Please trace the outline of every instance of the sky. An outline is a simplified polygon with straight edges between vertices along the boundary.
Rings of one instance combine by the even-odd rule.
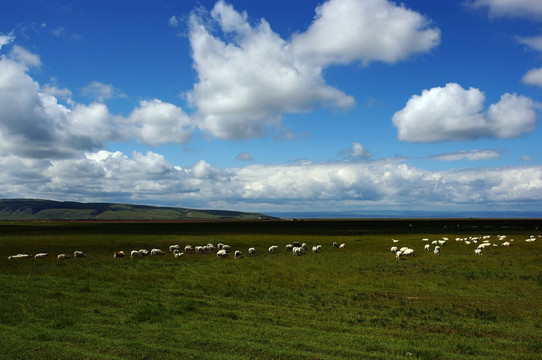
[[[110,202],[263,212],[384,210],[463,211],[542,211],[542,130],[539,124],[542,111],[542,2],[535,0],[406,0],[400,3],[384,0],[336,0],[102,1],[22,0],[3,4],[0,23],[0,198],[39,198],[64,201]]]

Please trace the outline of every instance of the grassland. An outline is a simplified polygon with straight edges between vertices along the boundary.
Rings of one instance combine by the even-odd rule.
[[[0,358],[5,359],[539,359],[542,352],[542,237],[530,243],[523,241],[530,236],[542,234],[542,220],[374,220],[370,221],[342,221],[112,222],[0,222]],[[113,251],[157,247],[166,250],[170,244],[205,244],[209,242],[228,244],[245,252],[252,245],[258,250],[255,257],[218,259],[213,255],[188,255],[176,260],[170,253],[163,258],[113,259]],[[514,240],[510,247],[489,247],[481,258],[473,255],[474,246],[454,241],[456,237],[490,235],[493,243],[498,233]],[[294,241],[323,245],[323,252],[295,257],[283,250],[285,245]],[[389,251],[393,238],[417,251],[414,258],[398,261]],[[423,251],[422,238],[437,239],[450,237],[439,256]],[[49,252],[48,259],[7,260],[9,254]],[[69,252],[85,250],[87,258],[57,262],[56,254]],[[279,254],[271,255],[265,251],[272,243],[280,246]],[[347,244],[342,250],[331,247],[334,241]]]

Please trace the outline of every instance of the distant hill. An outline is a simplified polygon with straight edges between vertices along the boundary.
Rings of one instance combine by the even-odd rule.
[[[263,214],[221,210],[200,210],[183,208],[109,203],[95,203],[63,202],[47,200],[33,199],[0,199],[0,220],[187,220],[191,219],[202,220],[254,219],[268,219],[273,218]]]

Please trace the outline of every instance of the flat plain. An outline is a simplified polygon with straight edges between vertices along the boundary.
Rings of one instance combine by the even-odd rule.
[[[2,359],[540,359],[542,349],[542,219],[383,219],[376,220],[244,221],[111,222],[0,222],[0,354]],[[169,245],[202,245],[223,243],[243,252],[243,258],[218,259],[215,254],[187,254],[177,259],[168,250]],[[120,250],[127,252],[140,249],[160,248],[167,254],[162,257],[127,258],[113,259],[113,252]],[[399,260],[389,251],[392,246],[406,246],[415,250],[415,256]],[[285,250],[285,245],[297,241],[310,247],[304,255],[296,256]],[[50,255],[44,259],[7,259],[11,254],[26,253],[32,255],[45,251]],[[72,255],[75,250],[84,251],[87,257],[60,261],[55,258],[60,253]],[[484,241],[491,243],[480,256],[474,256],[474,249]],[[446,239],[439,255],[433,253],[434,241]],[[311,246],[322,244],[322,253],[312,253]],[[278,253],[270,254],[267,250],[272,245],[279,245]],[[248,256],[248,247],[256,247],[256,255]],[[346,244],[344,249],[333,248],[333,242]],[[430,243],[431,251],[423,250]]]

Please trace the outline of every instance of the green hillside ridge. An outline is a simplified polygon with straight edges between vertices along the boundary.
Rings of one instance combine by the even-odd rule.
[[[170,207],[163,207],[143,205],[104,203],[85,203],[66,201],[65,202],[37,199],[0,199],[0,220],[185,220],[189,219],[214,220],[243,219],[251,220],[271,218],[264,214],[222,210],[207,210]]]

